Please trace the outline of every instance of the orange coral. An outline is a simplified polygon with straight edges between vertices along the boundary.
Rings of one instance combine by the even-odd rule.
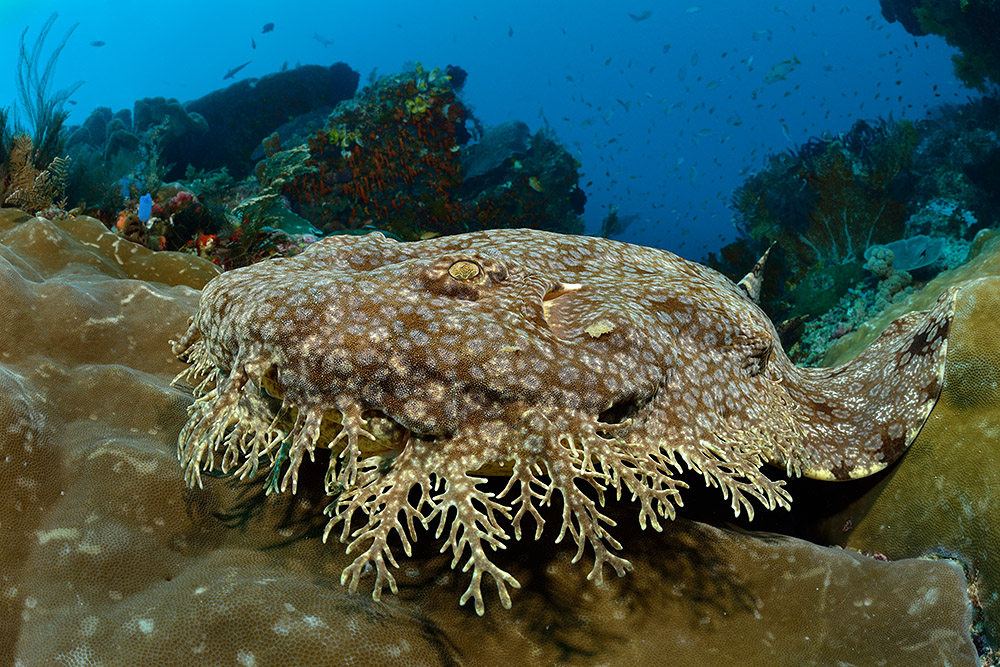
[[[443,76],[435,75],[433,84],[426,83],[431,74],[418,72],[386,78],[337,110],[330,121],[330,129],[313,134],[309,142],[311,158],[308,163],[316,172],[298,177],[286,189],[286,193],[314,223],[332,230],[358,229],[372,219],[401,236],[416,239],[421,225],[422,209],[435,204],[436,224],[452,231],[460,231],[458,210],[449,205],[461,179],[456,128],[464,121],[465,109]]]
[[[299,175],[283,188],[295,211],[326,231],[352,231],[371,225],[405,239],[418,239],[429,233],[452,234],[475,229],[519,226],[582,232],[582,224],[577,217],[585,200],[577,186],[577,164],[554,140],[541,132],[532,143],[536,181],[510,168],[494,183],[481,178],[473,188],[463,178],[461,146],[470,138],[465,126],[471,116],[444,76],[420,69],[384,78],[335,110],[326,128],[309,138],[311,173]],[[540,191],[539,179],[546,184]]]

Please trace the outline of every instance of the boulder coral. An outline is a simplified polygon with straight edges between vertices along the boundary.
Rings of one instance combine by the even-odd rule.
[[[958,268],[941,274],[919,292],[835,344],[824,362],[839,363],[864,347],[881,326],[909,310],[919,310],[953,285],[962,285],[957,299],[942,395],[909,452],[878,485],[825,521],[822,535],[832,543],[869,552],[880,552],[891,558],[906,558],[938,553],[960,559],[977,576],[987,633],[994,642],[1000,637],[1000,504],[994,491],[1000,483],[1000,341],[997,324],[1000,319],[1000,238],[991,230],[982,231],[973,246],[973,258]],[[848,521],[851,528],[846,533],[841,529]]]
[[[512,611],[491,603],[482,619],[454,602],[465,583],[451,571],[432,535],[424,535],[400,578],[400,594],[379,602],[339,586],[339,573],[351,560],[339,547],[322,544],[322,472],[304,465],[298,495],[258,493],[258,486],[205,475],[205,489],[188,489],[178,471],[174,449],[192,397],[169,383],[182,368],[167,343],[196,311],[199,288],[218,271],[197,256],[151,252],[115,237],[88,218],[51,222],[8,209],[0,212],[0,307],[9,325],[0,341],[0,621],[0,664],[204,665],[397,664],[706,664],[975,664],[965,578],[950,560],[881,561],[784,537],[724,530],[678,518],[665,533],[646,535],[622,522],[621,540],[636,567],[631,576],[593,587],[571,563],[574,548],[518,542],[494,557],[524,584]],[[610,501],[607,513],[620,520],[629,515],[629,505]]]

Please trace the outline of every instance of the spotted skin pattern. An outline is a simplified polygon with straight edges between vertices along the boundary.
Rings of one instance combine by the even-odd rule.
[[[195,388],[189,420],[179,437],[179,454],[189,485],[201,485],[200,471],[219,469],[247,478],[268,467],[271,490],[296,492],[299,467],[319,446],[332,450],[325,489],[333,498],[325,539],[334,529],[356,557],[341,578],[355,592],[363,572],[375,570],[374,599],[387,587],[396,592],[389,538],[395,532],[409,556],[417,522],[432,527],[471,581],[461,599],[483,614],[482,578],[489,574],[505,607],[519,582],[488,559],[488,552],[532,529],[539,540],[545,523],[538,507],[555,503],[563,509],[556,540],[573,539],[579,561],[588,545],[596,560],[588,578],[601,583],[605,563],[621,576],[632,567],[609,530],[615,523],[601,511],[606,492],[634,498],[640,526],[660,530],[681,503],[679,472],[691,469],[752,518],[755,500],[768,509],[789,506],[787,490],[760,470],[768,460],[793,473],[838,481],[868,475],[896,460],[915,437],[940,392],[954,298],[946,293],[932,310],[898,319],[864,354],[847,366],[821,369],[796,368],[785,356],[772,323],[753,302],[746,285],[665,251],[601,239],[519,229],[486,231],[403,244],[378,234],[327,237],[296,257],[271,260],[220,275],[204,288],[198,312],[173,352],[192,365],[177,379]],[[489,474],[510,478],[501,494],[484,489]]]

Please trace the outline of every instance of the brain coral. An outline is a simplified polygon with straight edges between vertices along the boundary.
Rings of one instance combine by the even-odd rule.
[[[461,599],[483,614],[482,575],[492,576],[504,607],[518,581],[487,556],[522,534],[522,520],[530,516],[538,540],[545,522],[538,510],[560,495],[562,510],[556,541],[571,538],[579,561],[588,545],[596,558],[589,577],[599,584],[605,562],[621,575],[631,568],[610,528],[616,524],[601,511],[605,492],[630,495],[639,503],[638,524],[661,530],[660,517],[674,518],[685,467],[721,489],[735,513],[753,514],[752,497],[769,509],[789,504],[786,490],[759,471],[764,459],[780,462],[788,471],[831,480],[866,476],[895,460],[912,440],[938,397],[953,302],[946,293],[929,312],[900,319],[850,365],[832,369],[802,369],[790,363],[769,320],[742,289],[716,272],[663,251],[600,239],[528,230],[496,230],[402,244],[378,234],[328,237],[294,258],[269,261],[225,274],[204,288],[198,313],[174,351],[193,365],[180,378],[194,385],[197,398],[178,444],[188,483],[198,485],[202,468],[253,477],[263,461],[270,490],[296,491],[300,464],[320,448],[332,448],[324,489],[333,496],[327,533],[340,523],[340,537],[357,556],[342,574],[352,593],[368,568],[375,568],[374,599],[386,584],[395,592],[393,533],[409,555],[418,523],[432,525],[471,580]],[[506,489],[487,490],[482,475],[508,475]]]
[[[628,577],[590,586],[571,562],[576,547],[539,542],[514,543],[491,557],[523,584],[512,611],[488,604],[482,620],[454,601],[467,583],[454,576],[433,535],[424,534],[399,576],[399,594],[375,603],[367,594],[351,594],[336,582],[352,557],[322,544],[322,469],[302,465],[298,494],[257,494],[258,484],[206,475],[204,489],[187,489],[176,468],[175,448],[191,397],[169,384],[182,367],[169,352],[168,338],[197,311],[198,286],[216,273],[213,266],[195,257],[144,251],[107,233],[89,218],[55,223],[0,209],[0,312],[10,326],[0,340],[0,594],[0,665],[270,665],[653,664],[975,664],[963,571],[947,560],[883,562],[785,537],[719,529],[678,518],[664,533],[640,532],[629,504],[609,498],[604,513],[621,523],[615,531],[636,570]],[[539,507],[542,517],[559,520],[558,508]]]

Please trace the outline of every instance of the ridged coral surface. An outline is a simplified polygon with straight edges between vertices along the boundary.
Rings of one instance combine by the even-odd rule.
[[[945,290],[960,285],[942,396],[907,456],[875,488],[828,521],[824,533],[830,541],[858,549],[881,552],[894,559],[940,553],[960,558],[978,576],[979,595],[984,609],[986,630],[994,642],[1000,635],[1000,506],[995,491],[1000,480],[1000,326],[1000,242],[993,231],[986,230],[974,245],[975,256],[959,268],[942,274],[922,290],[855,334],[843,337],[830,356],[840,361],[860,349],[887,319],[912,309],[923,308]],[[849,519],[853,528],[845,533],[840,528]]]

